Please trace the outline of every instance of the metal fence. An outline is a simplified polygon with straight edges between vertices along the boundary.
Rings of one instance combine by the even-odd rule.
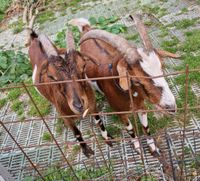
[[[200,105],[196,105],[192,107],[188,107],[188,74],[200,71],[200,69],[189,70],[187,66],[185,71],[181,71],[154,77],[141,77],[146,79],[172,76],[185,74],[185,98],[184,107],[180,107],[176,110],[183,112],[183,127],[179,128],[159,130],[153,137],[156,138],[159,147],[161,151],[161,157],[155,157],[151,155],[145,140],[148,136],[140,135],[137,120],[135,114],[142,111],[134,111],[134,110],[122,112],[108,112],[104,109],[98,114],[103,117],[106,124],[112,126],[113,122],[109,121],[109,117],[113,115],[124,114],[133,114],[135,130],[141,145],[141,152],[140,156],[134,149],[132,140],[124,130],[122,129],[116,139],[113,139],[113,148],[108,147],[102,139],[100,139],[98,131],[92,120],[92,116],[97,114],[89,114],[88,119],[80,121],[79,125],[79,129],[84,130],[90,130],[92,139],[85,139],[89,146],[94,150],[95,155],[88,159],[80,152],[74,158],[70,148],[66,152],[66,145],[70,146],[79,144],[73,137],[71,131],[67,130],[64,134],[64,140],[57,136],[54,130],[54,123],[58,118],[69,117],[81,117],[76,115],[70,116],[59,116],[56,114],[44,117],[42,115],[31,95],[29,88],[36,85],[25,84],[10,86],[5,88],[1,88],[0,91],[6,91],[15,88],[23,88],[26,92],[29,98],[34,105],[40,117],[27,119],[22,122],[18,119],[13,121],[13,119],[9,120],[8,113],[8,105],[1,113],[0,121],[1,129],[3,130],[0,141],[1,144],[0,149],[1,154],[0,161],[18,180],[27,179],[28,175],[30,179],[39,180],[127,180],[146,180],[150,179],[161,180],[200,180],[200,170],[200,122],[197,122],[198,127],[187,126],[188,117],[187,117],[189,110],[199,109]],[[50,133],[53,143],[33,142],[40,134],[40,126]],[[105,77],[90,79],[83,79],[75,81],[101,80],[110,79],[118,79],[120,76],[113,76],[111,77]],[[59,81],[57,82],[45,83],[37,84],[37,86],[48,84],[59,84],[70,81]],[[163,110],[148,109],[143,112],[158,112]],[[129,87],[129,94],[132,106],[133,106],[131,90]],[[4,139],[10,139],[10,144],[4,145]],[[26,134],[26,138],[20,140],[19,138],[22,133]],[[16,124],[22,128],[20,133],[16,132],[17,128]],[[129,83],[133,76],[127,75],[127,79]],[[33,136],[32,132],[36,132],[35,139]],[[12,157],[5,157],[11,153]],[[28,144],[23,143],[30,139]],[[34,128],[33,123],[37,125]]]

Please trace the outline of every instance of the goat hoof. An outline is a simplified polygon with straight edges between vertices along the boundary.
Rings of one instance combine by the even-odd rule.
[[[105,140],[105,142],[108,146],[113,147],[113,144],[111,140],[109,139],[107,140]]]
[[[160,157],[161,155],[160,151],[157,147],[155,150],[151,150],[150,148],[150,151],[152,155],[152,156],[156,157]]]
[[[109,139],[105,140],[106,144],[110,146],[111,147],[113,147],[113,143],[116,142],[112,140],[115,139],[110,135],[108,133],[108,138]]]
[[[88,158],[90,158],[93,154],[94,156],[94,151],[87,145],[83,147],[82,148],[83,154]]]

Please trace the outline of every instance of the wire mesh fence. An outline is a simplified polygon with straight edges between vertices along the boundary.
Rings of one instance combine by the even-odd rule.
[[[0,163],[6,166],[11,173],[19,180],[23,179],[50,180],[140,180],[144,179],[167,180],[186,180],[197,179],[200,174],[200,123],[198,119],[194,118],[192,119],[196,127],[186,125],[189,119],[188,114],[189,110],[199,109],[200,105],[196,105],[192,107],[188,107],[187,102],[187,96],[185,96],[185,100],[184,107],[178,107],[177,111],[182,111],[183,119],[183,128],[175,127],[161,130],[152,135],[156,140],[157,144],[161,151],[161,155],[158,157],[151,155],[146,140],[150,136],[142,135],[136,132],[141,145],[141,154],[138,154],[133,147],[133,141],[120,124],[111,120],[111,115],[126,114],[134,115],[139,112],[161,112],[167,110],[157,110],[153,109],[136,111],[132,110],[123,112],[109,112],[104,109],[98,114],[103,117],[107,126],[115,126],[114,133],[120,130],[113,141],[113,147],[111,148],[104,143],[106,142],[100,138],[98,129],[93,122],[92,116],[97,114],[89,114],[87,119],[79,121],[79,129],[82,131],[89,130],[85,138],[86,142],[95,151],[94,156],[88,159],[80,151],[78,144],[75,140],[71,131],[67,130],[64,133],[65,141],[57,135],[54,129],[54,124],[58,118],[64,117],[60,116],[55,113],[47,117],[43,117],[27,87],[36,86],[23,84],[16,86],[11,86],[0,89],[2,91],[15,88],[24,88],[28,96],[36,108],[40,116],[35,118],[26,119],[23,121],[14,119],[7,114],[8,106],[5,106],[2,111],[0,124],[2,132],[1,137],[1,152]],[[171,73],[152,78],[173,76],[179,74],[186,74],[185,89],[185,94],[187,95],[188,89],[188,75],[200,69],[190,70],[187,67],[185,71]],[[42,130],[48,131],[52,139],[52,143],[39,141],[37,137],[41,134]],[[117,79],[119,76],[113,77],[104,77],[94,79]],[[63,81],[61,82],[53,82],[49,84],[58,84],[70,81]],[[128,73],[126,78],[130,81],[132,77]],[[92,79],[77,80],[78,81],[88,81]],[[75,117],[80,118],[80,116],[74,115],[68,117]],[[137,120],[134,119],[136,127],[138,126]],[[33,132],[39,132],[35,136]],[[43,83],[36,85],[45,85]],[[148,79],[151,77],[143,77]]]

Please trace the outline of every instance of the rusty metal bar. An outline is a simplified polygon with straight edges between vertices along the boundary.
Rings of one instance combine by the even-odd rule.
[[[189,74],[189,69],[188,65],[186,65],[186,69],[185,71],[186,75],[185,84],[185,95],[184,110],[184,117],[183,122],[184,120],[183,129],[183,133],[182,148],[182,156],[181,161],[182,159],[181,168],[181,178],[183,178],[183,174],[184,160],[185,153],[184,150],[185,134],[186,124],[187,118],[188,108],[187,110],[188,106],[187,104],[188,102],[188,88],[189,76],[188,78]]]
[[[165,137],[167,144],[169,156],[170,162],[171,167],[174,181],[176,181],[176,177],[175,172],[173,161],[171,150],[170,146],[170,142],[169,139],[170,139],[168,134],[167,133],[165,129]]]
[[[36,86],[49,85],[64,83],[72,82],[74,81],[78,82],[87,81],[93,81],[100,80],[115,79],[124,78],[127,76],[107,76],[109,77],[104,77],[90,78],[84,79],[72,80],[58,81],[45,83],[31,84],[26,84],[26,87]],[[185,74],[185,71],[178,71],[176,72],[175,72],[163,75],[155,76],[132,76],[130,75],[131,78],[139,78],[150,79],[154,79],[162,77],[166,77],[174,75]],[[3,88],[0,88],[0,91],[16,88],[23,88],[23,85],[15,85],[7,87]],[[196,72],[200,71],[200,69],[191,69],[189,72],[189,73]]]
[[[140,153],[141,151],[140,155],[142,160],[142,162],[144,166],[145,169],[145,164],[143,154],[143,149],[140,139],[138,139],[139,138],[139,132],[137,123],[137,119],[135,115],[137,113],[135,113],[133,100],[131,88],[131,79],[128,72],[126,72],[127,80],[128,81],[129,95],[131,103],[131,111],[133,115],[134,119],[134,123],[136,132],[136,135],[140,145]],[[145,175],[146,173],[146,168],[145,170]]]
[[[93,134],[98,147],[100,152],[103,159],[103,161],[109,173],[111,178],[112,178],[112,176],[109,168],[107,162],[105,158],[102,150],[98,140],[96,134],[93,129],[93,126],[90,120],[89,123],[91,130]],[[92,118],[91,119],[92,121]]]
[[[29,161],[31,165],[35,170],[41,178],[41,179],[45,181],[44,177],[42,175],[34,164],[26,153],[18,143],[10,132],[6,127],[2,121],[0,121],[0,124],[5,130],[7,132],[11,138],[13,140],[20,150],[24,155],[28,161]]]
[[[105,115],[113,115],[128,114],[132,114],[132,111],[123,111],[119,112],[109,112],[93,113],[89,113],[88,116]],[[155,112],[159,112],[168,111],[172,109],[149,109],[147,110],[138,110],[133,112],[138,113],[142,113],[146,112],[144,113]],[[79,118],[82,116],[78,115],[71,115],[69,116],[47,116],[42,118],[47,119],[65,118]],[[32,118],[30,119],[26,119],[22,121],[24,122],[39,121],[41,121],[41,118]],[[196,106],[189,107],[186,109],[191,110],[196,109],[200,109],[200,105],[198,105]],[[16,120],[18,121],[8,122],[3,123],[6,124],[17,123],[22,122],[21,120]],[[177,108],[177,112],[178,111],[184,110],[184,108]]]
[[[51,136],[51,137],[55,143],[62,155],[65,161],[68,165],[74,175],[77,181],[78,179],[79,181],[79,179],[76,174],[73,168],[68,160],[65,156],[63,151],[62,150],[53,134],[50,129],[48,125],[42,115],[40,111],[32,97],[25,84],[23,82],[23,86],[29,97],[34,106],[39,114],[42,120]]]

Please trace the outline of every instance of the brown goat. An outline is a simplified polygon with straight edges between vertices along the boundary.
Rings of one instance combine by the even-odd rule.
[[[79,52],[75,51],[71,33],[68,34],[68,52],[65,53],[65,59],[64,59],[58,55],[58,50],[50,41],[45,35],[40,35],[38,36],[35,32],[31,30],[30,35],[29,47],[29,51],[30,61],[32,66],[33,72],[33,83],[48,83],[58,81],[70,80],[75,80],[70,82],[56,84],[46,85],[40,85],[36,86],[38,91],[42,95],[47,99],[53,104],[60,115],[64,116],[78,114],[84,114],[88,110],[93,113],[97,112],[96,107],[95,96],[93,91],[88,82],[79,82],[75,81],[76,80],[85,78],[84,70],[85,62]],[[81,133],[75,124],[75,118],[64,118],[64,125],[72,130],[76,138],[79,142],[84,154],[88,157],[94,154],[90,147],[85,143],[80,143],[85,140],[83,140]],[[100,116],[95,116],[96,120],[100,120]],[[104,129],[101,125],[100,127]]]
[[[144,102],[146,100],[154,105],[159,109],[169,109],[166,113],[173,114],[176,112],[176,104],[175,99],[164,77],[152,79],[150,77],[163,75],[161,58],[168,57],[179,58],[175,55],[168,52],[154,49],[143,24],[136,15],[134,19],[139,32],[144,44],[144,48],[137,48],[133,45],[130,45],[128,41],[121,37],[102,30],[92,30],[88,21],[88,20],[82,18],[78,19],[73,19],[68,23],[78,27],[81,32],[80,48],[82,53],[88,56],[93,61],[87,61],[86,66],[86,73],[87,77],[92,78],[110,76],[126,76],[127,73],[132,76],[148,77],[150,78],[131,78],[131,87],[133,102],[133,110],[146,110]],[[116,111],[126,111],[131,110],[131,101],[129,95],[129,85],[126,77],[115,80],[97,80],[96,82],[102,92],[103,92],[112,108]],[[134,138],[134,146],[137,151],[140,152],[140,148],[139,142],[134,132],[134,129],[127,115],[119,115],[127,130],[130,136]],[[150,136],[147,118],[147,113],[139,113],[138,115],[143,127],[144,133]],[[156,146],[152,138],[148,138],[147,142],[153,154],[158,154],[159,150]]]

